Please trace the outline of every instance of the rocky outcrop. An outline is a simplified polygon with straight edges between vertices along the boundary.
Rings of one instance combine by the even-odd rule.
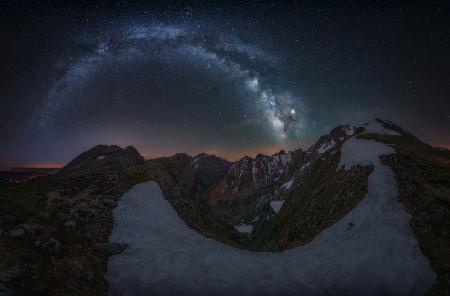
[[[257,192],[285,178],[289,173],[298,163],[298,157],[302,152],[301,150],[294,152],[286,152],[282,151],[271,156],[259,154],[255,158],[245,157],[232,164],[225,176],[208,194],[208,203],[213,207],[227,201],[239,200],[243,202],[247,198]]]
[[[79,155],[55,174],[55,177],[68,177],[66,176],[74,177],[82,175],[93,174],[103,171],[109,171],[126,168],[127,167],[144,163],[144,159],[134,147],[130,146],[123,149],[114,145],[109,146],[105,145],[99,145]]]
[[[346,140],[354,135],[359,133],[364,130],[362,127],[356,127],[348,125],[339,125],[330,132],[329,134],[321,136],[316,143],[311,146],[306,152],[304,163],[305,167],[318,158],[335,152],[339,150],[342,145]]]
[[[264,224],[275,212],[272,205],[277,204],[282,205],[292,191],[299,183],[305,170],[319,159],[327,159],[331,155],[337,152],[345,141],[350,137],[365,129],[346,125],[341,125],[332,130],[329,134],[320,137],[318,141],[305,152],[299,149],[291,152],[280,151],[279,153],[269,156],[259,154],[255,158],[245,157],[232,164],[225,177],[216,184],[208,193],[208,202],[220,216],[234,225],[243,224]],[[275,207],[278,213],[279,208]]]

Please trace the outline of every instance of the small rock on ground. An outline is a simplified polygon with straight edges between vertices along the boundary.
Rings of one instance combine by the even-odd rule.
[[[10,232],[9,230],[9,236],[14,237],[22,237],[26,234],[26,230],[24,228],[20,227],[21,228],[16,228],[11,230]]]

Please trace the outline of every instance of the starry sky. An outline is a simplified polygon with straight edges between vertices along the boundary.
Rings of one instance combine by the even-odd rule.
[[[187,3],[164,1],[122,1],[93,3],[80,1],[0,1],[0,167],[17,166],[54,166],[66,163],[79,153],[97,144],[134,145],[147,159],[182,152],[194,155],[204,151],[234,160],[244,156],[308,147],[321,135],[341,123],[359,124],[376,117],[392,120],[432,145],[450,148],[450,7],[448,1],[324,1],[215,3],[198,1]]]

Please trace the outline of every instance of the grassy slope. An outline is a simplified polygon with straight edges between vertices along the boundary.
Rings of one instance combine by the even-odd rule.
[[[69,214],[68,209],[60,203],[61,198],[68,199],[76,198],[78,194],[86,188],[83,180],[60,183],[50,179],[39,179],[21,184],[4,183],[0,185],[0,206],[1,226],[8,230],[16,225],[29,224],[33,232],[19,238],[4,237],[1,241],[0,248],[1,252],[0,269],[17,274],[9,284],[17,295],[96,295],[105,293],[107,285],[102,276],[105,266],[106,255],[95,247],[95,242],[103,239],[108,232],[107,225],[110,221],[107,211],[97,211],[95,218],[85,222],[74,214]],[[49,253],[35,246],[35,241],[55,238],[61,243],[62,251],[58,253]],[[54,199],[49,197],[49,193],[54,191],[71,192],[70,196],[58,196]],[[76,227],[69,230],[63,224],[69,220],[75,220]],[[96,196],[87,196],[87,200]]]
[[[352,209],[365,195],[367,191],[367,177],[371,171],[372,167],[356,167],[350,170],[340,169],[336,171],[340,156],[338,152],[324,160],[318,159],[297,178],[301,178],[300,185],[292,191],[280,213],[276,215],[265,225],[254,233],[254,250],[279,251],[306,244],[324,229],[332,225]]]

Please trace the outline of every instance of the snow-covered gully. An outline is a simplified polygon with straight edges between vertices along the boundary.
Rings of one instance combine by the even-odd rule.
[[[114,224],[110,241],[130,244],[124,252],[109,259],[107,274],[110,295],[350,295],[423,295],[435,280],[436,276],[431,268],[429,260],[422,254],[409,224],[410,216],[398,200],[394,175],[390,168],[379,162],[379,155],[394,153],[393,148],[377,142],[351,138],[346,141],[341,149],[342,154],[339,166],[349,167],[355,164],[374,164],[374,171],[369,175],[367,196],[342,219],[321,233],[309,244],[279,253],[255,253],[236,249],[207,238],[189,228],[163,196],[157,183],[150,182],[137,185],[124,195],[114,213]]]

